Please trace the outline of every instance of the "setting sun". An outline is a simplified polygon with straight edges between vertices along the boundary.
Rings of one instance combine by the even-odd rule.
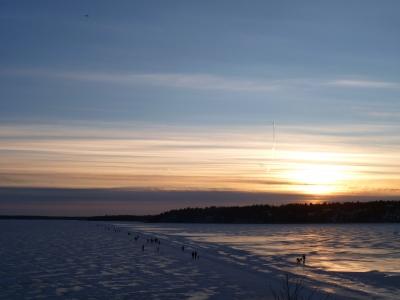
[[[345,178],[344,170],[341,167],[332,165],[314,165],[301,165],[289,175],[289,179],[293,180],[293,182],[297,184],[298,188],[301,191],[310,194],[330,194],[341,189],[341,183]]]
[[[311,152],[293,152],[288,155],[288,159],[295,161],[295,163],[289,165],[286,172],[283,175],[287,180],[293,184],[295,190],[306,194],[319,195],[333,194],[342,191],[347,181],[351,179],[349,168],[343,165],[331,163],[332,161],[345,160],[344,156],[335,153]]]

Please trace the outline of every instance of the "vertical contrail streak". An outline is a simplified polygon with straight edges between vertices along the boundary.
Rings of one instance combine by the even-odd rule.
[[[274,120],[272,124],[273,128],[273,139],[272,150],[274,153],[276,145],[275,130],[275,122]]]
[[[276,139],[276,134],[275,121],[273,121],[272,124],[272,142],[271,153],[271,157],[269,163],[268,162],[267,172],[270,172],[271,168],[271,165],[275,158]]]

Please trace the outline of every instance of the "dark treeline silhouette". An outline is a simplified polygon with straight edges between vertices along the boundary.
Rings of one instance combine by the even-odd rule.
[[[279,206],[263,205],[258,205],[238,207],[218,207],[196,208],[189,208],[169,211],[150,218],[149,221],[154,222],[177,222],[200,223],[343,223],[350,222],[354,223],[361,222],[400,222],[400,201],[376,201],[372,202],[356,202],[334,203],[312,204],[288,204]]]
[[[342,203],[302,204],[289,204],[277,206],[269,205],[262,205],[223,207],[189,208],[172,210],[156,215],[139,216],[129,215],[118,215],[87,217],[59,217],[37,216],[0,216],[1,219],[54,219],[77,220],[106,221],[127,221],[150,222],[199,223],[306,223],[357,223],[380,222],[400,222],[400,201],[374,201],[372,202],[346,202]]]

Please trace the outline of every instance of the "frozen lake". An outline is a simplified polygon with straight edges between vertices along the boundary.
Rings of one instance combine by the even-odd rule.
[[[317,288],[321,297],[325,293],[331,293],[330,299],[397,299],[400,292],[400,224],[364,225],[237,225],[116,223],[75,221],[3,220],[0,224],[0,299],[239,299],[273,299],[271,290],[280,290],[283,276],[288,273],[291,278],[302,278],[306,292]],[[307,254],[307,262],[305,266],[295,264],[295,258],[302,254]],[[157,237],[161,242],[158,250],[155,244],[146,241]],[[193,260],[190,253],[195,250],[199,252],[200,260]],[[139,236],[138,241],[133,240],[135,236]]]
[[[141,230],[185,239],[208,248],[216,247],[221,255],[234,262],[270,271],[274,269],[304,276],[312,280],[316,286],[320,286],[320,282],[345,287],[355,291],[362,291],[373,297],[380,297],[388,299],[398,299],[400,292],[400,224],[342,224],[338,225],[330,224],[292,225],[279,224],[273,225],[201,224],[138,224],[134,226]],[[296,258],[302,254],[306,254],[307,262],[305,267],[296,264]],[[327,286],[328,291],[336,288]],[[261,261],[255,264],[255,257]]]

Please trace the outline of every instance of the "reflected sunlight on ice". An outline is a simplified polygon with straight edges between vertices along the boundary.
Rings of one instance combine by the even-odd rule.
[[[394,281],[400,279],[400,224],[383,224],[303,225],[252,225],[244,224],[240,225],[204,224],[144,224],[139,226],[143,230],[184,238],[197,243],[203,243],[207,248],[216,245],[223,245],[228,248],[220,253],[227,256],[231,250],[239,250],[243,253],[229,255],[230,259],[235,260],[241,264],[251,264],[250,257],[256,257],[266,262],[268,267],[270,267],[303,275],[318,281],[333,283],[353,289],[367,291],[373,294],[380,295],[387,294],[391,298]],[[304,252],[307,256],[307,263],[305,267],[296,265],[294,260]]]

